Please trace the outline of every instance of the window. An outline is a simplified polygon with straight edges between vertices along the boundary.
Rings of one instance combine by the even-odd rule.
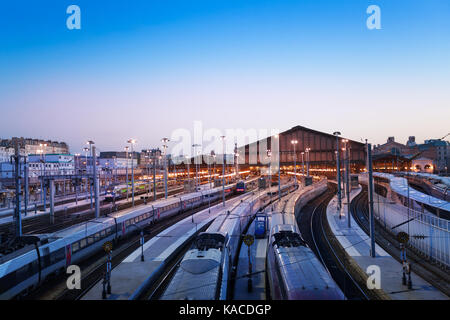
[[[72,244],[72,253],[74,253],[78,251],[79,249],[79,242],[76,242]]]

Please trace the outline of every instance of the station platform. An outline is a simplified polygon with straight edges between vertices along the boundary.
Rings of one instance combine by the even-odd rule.
[[[236,279],[234,289],[234,300],[267,300],[266,291],[266,260],[268,241],[268,231],[265,238],[255,238],[254,242],[250,247],[250,253],[252,264],[252,291],[248,292],[248,248],[243,242],[242,244],[237,265]],[[254,236],[255,228],[255,219],[250,226],[247,233]]]
[[[178,254],[182,247],[190,240],[204,227],[225,210],[230,210],[239,204],[241,200],[249,196],[247,193],[234,199],[227,201],[225,207],[221,203],[212,207],[210,211],[207,209],[201,211],[193,215],[193,222],[191,217],[187,217],[163,231],[145,243],[143,247],[144,251],[144,261],[141,261],[141,256],[142,248],[140,247],[132,253],[111,271],[111,294],[107,296],[107,300],[120,300],[135,299],[152,285],[160,277],[168,263]],[[99,281],[93,288],[85,294],[82,300],[102,300],[103,281]]]
[[[370,255],[370,238],[358,225],[356,221],[350,215],[351,223],[351,228],[348,228],[347,206],[347,202],[343,200],[341,212],[337,212],[337,195],[330,202],[327,207],[327,217],[328,223],[333,233],[352,261],[352,265],[359,269],[358,272],[366,274],[367,268],[372,265],[379,266],[381,273],[381,289],[386,297],[386,299],[399,300],[447,300],[450,298],[413,272],[411,272],[412,284],[412,289],[408,289],[402,283],[402,265],[376,243],[376,257],[372,258]],[[351,190],[350,202],[362,191],[361,187]],[[341,213],[341,218],[338,217]]]

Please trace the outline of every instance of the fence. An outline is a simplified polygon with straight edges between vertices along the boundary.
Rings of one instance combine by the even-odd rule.
[[[445,219],[439,218],[430,213],[409,209],[398,202],[394,193],[391,200],[375,193],[374,198],[374,216],[387,231],[395,235],[401,231],[408,233],[410,237],[409,246],[413,247],[427,258],[450,269],[450,222]]]

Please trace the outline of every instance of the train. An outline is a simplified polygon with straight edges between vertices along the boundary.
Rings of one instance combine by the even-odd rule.
[[[38,240],[35,244],[25,247],[6,256],[0,256],[0,299],[9,299],[19,296],[24,295],[38,286],[51,276],[63,273],[69,265],[77,264],[93,254],[101,250],[104,243],[109,241],[116,243],[134,231],[161,220],[221,198],[223,189],[221,187],[179,196],[173,196],[168,199],[159,200],[154,203],[132,211],[118,212],[73,226],[48,235],[35,235]],[[224,188],[227,195],[232,193],[235,185],[229,185]]]
[[[246,192],[246,186],[244,182],[245,181],[240,181],[236,183],[236,191],[237,193],[241,193],[241,194]]]
[[[218,216],[205,232],[200,233],[194,241],[192,247],[187,251],[174,275],[161,297],[162,300],[224,300],[228,297],[233,268],[233,263],[239,253],[239,248],[240,236],[249,225],[252,219],[251,212],[257,200],[253,200],[250,196],[242,200],[239,205],[224,214]]]
[[[111,185],[106,188],[105,199],[106,202],[111,202],[119,200],[126,198],[127,190],[130,197],[132,192],[132,188],[131,184]],[[144,194],[148,189],[149,183],[145,181],[136,181],[134,190],[135,195]],[[160,181],[156,181],[156,188],[163,187],[164,183]],[[167,182],[169,187],[177,183],[173,180]],[[150,191],[152,191],[153,185],[151,182]]]
[[[286,202],[282,203],[278,202],[276,210],[271,213],[271,220],[267,260],[267,272],[271,298],[274,300],[345,300],[345,296],[332,278],[328,271],[321,263],[314,253],[308,246],[301,236],[295,217],[295,205],[298,199],[298,194],[293,194]]]
[[[230,298],[230,286],[234,270],[233,265],[239,254],[240,237],[248,227],[254,216],[253,212],[257,211],[270,200],[268,193],[264,193],[254,198],[250,196],[243,200],[240,205],[215,219],[208,229],[204,232],[200,233],[194,241],[192,246],[184,256],[179,265],[173,277],[160,298],[164,300],[224,300]],[[282,187],[283,195],[296,188],[292,182]]]

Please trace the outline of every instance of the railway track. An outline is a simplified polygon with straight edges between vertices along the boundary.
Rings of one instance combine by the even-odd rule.
[[[407,258],[411,263],[411,268],[414,272],[444,293],[450,297],[450,270],[441,267],[427,260],[421,253],[410,247],[408,247],[407,254]],[[354,219],[367,235],[369,233],[369,223],[368,200],[367,186],[363,186],[363,190],[351,203],[351,212]],[[387,252],[398,261],[400,262],[400,247],[398,242],[393,235],[386,231],[379,221],[375,219],[375,236],[377,244],[379,245]]]
[[[331,187],[335,189],[330,189],[322,195],[310,201],[301,211],[297,218],[297,222],[302,236],[319,259],[331,275],[334,280],[338,285],[349,300],[368,300],[370,297],[363,288],[353,276],[346,268],[342,257],[329,239],[329,232],[326,217],[326,209],[328,204],[334,196],[336,187]]]
[[[99,281],[103,278],[106,260],[106,256],[102,251],[95,254],[79,264],[82,274],[81,285],[81,289],[68,290],[65,285],[66,278],[65,274],[60,275],[42,285],[36,290],[25,298],[32,300],[79,300],[87,292]],[[189,210],[177,215],[162,220],[156,224],[144,228],[144,236],[146,242],[170,226],[195,213],[208,208],[208,203],[193,210]],[[136,234],[129,237],[126,241],[122,241],[118,246],[114,248],[112,258],[112,269],[119,264],[130,254],[140,246],[140,235]],[[220,203],[221,199],[211,203],[211,206]],[[231,198],[235,197],[234,194]]]

